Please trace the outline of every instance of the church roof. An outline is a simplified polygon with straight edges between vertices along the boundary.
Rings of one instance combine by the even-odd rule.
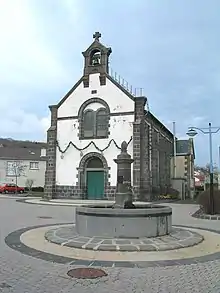
[[[59,108],[68,98],[76,89],[83,81],[84,76],[82,76],[76,83],[67,93],[58,103],[57,105],[53,105]],[[116,86],[127,95],[130,99],[134,100],[135,98],[130,92],[115,80],[109,75],[110,74],[105,73],[105,76]]]
[[[173,139],[173,133],[160,121],[156,118],[157,117],[153,115],[152,112],[148,111],[147,112],[146,110],[145,115],[153,121],[163,130],[168,134],[171,139]]]

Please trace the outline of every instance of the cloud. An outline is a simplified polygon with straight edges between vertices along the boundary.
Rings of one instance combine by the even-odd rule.
[[[26,112],[17,109],[16,112],[10,114],[5,116],[1,117],[0,132],[2,137],[8,137],[8,133],[13,134],[13,137],[19,138],[22,135],[27,135],[33,139],[34,141],[36,136],[38,136],[40,140],[45,140],[46,138],[46,131],[48,128],[50,122],[50,118],[48,117],[39,118],[36,114],[28,112]]]
[[[190,127],[190,126],[194,127],[193,126],[197,127],[201,127],[202,123],[204,123],[206,121],[206,117],[197,116],[195,117],[189,117],[189,123],[192,123],[188,126]]]
[[[43,20],[38,12],[45,8],[39,6],[39,2],[24,0],[0,0],[0,37],[1,41],[0,52],[0,80],[1,96],[0,109],[1,113],[0,120],[0,135],[24,138],[32,137],[36,139],[45,139],[46,131],[48,127],[48,111],[44,113],[50,103],[58,101],[61,97],[72,85],[75,81],[72,78],[72,74],[57,53],[57,48],[54,48],[53,43],[50,39],[50,34],[44,32],[49,30],[48,22],[44,28],[41,24]]]
[[[174,0],[160,1],[149,1],[137,0],[134,4],[131,0],[125,5],[116,0],[110,1],[107,11],[105,1],[97,0],[94,6],[94,1],[76,0],[49,0],[45,1],[33,0],[0,0],[0,83],[1,93],[0,112],[0,135],[12,136],[27,139],[32,137],[36,140],[46,136],[43,129],[47,129],[48,119],[48,105],[58,102],[62,97],[75,83],[81,75],[83,70],[83,58],[81,54],[91,43],[93,32],[100,30],[102,34],[101,42],[106,45],[112,47],[113,51],[111,55],[110,64],[133,88],[138,87],[143,88],[153,114],[172,130],[172,121],[176,121],[176,131],[179,137],[184,137],[189,126],[206,127],[210,121],[215,126],[219,126],[220,66],[220,59],[219,54],[220,42],[217,37],[220,24],[219,16],[220,4],[218,0],[208,1],[191,1],[187,0],[180,3]],[[205,164],[208,160],[207,136],[199,135],[195,138],[196,152],[198,161]],[[216,150],[220,141],[219,134],[212,138],[215,160],[217,160]]]
[[[65,70],[60,62],[54,57],[52,48],[48,47],[42,40],[41,35],[41,31],[38,30],[38,23],[41,19],[36,19],[33,7],[31,5],[31,1],[24,0],[24,1],[13,0],[3,1],[0,2],[0,36],[1,40],[0,53],[0,80],[2,85],[19,86],[23,85],[27,87],[35,87],[44,86],[58,80],[64,80],[68,78],[68,74]]]

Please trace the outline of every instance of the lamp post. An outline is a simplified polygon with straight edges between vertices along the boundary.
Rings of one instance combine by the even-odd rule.
[[[173,146],[173,155],[174,153],[173,158],[173,178],[176,178],[176,125],[174,121],[173,124],[173,141],[174,139]]]
[[[196,130],[198,130],[204,134],[208,134],[209,136],[209,145],[210,163],[210,171],[209,169],[210,175],[210,189],[209,208],[209,212],[212,216],[214,213],[214,199],[213,192],[214,194],[213,183],[213,165],[212,146],[212,134],[213,134],[217,133],[220,129],[220,127],[212,127],[211,123],[209,123],[209,127],[207,128],[201,128],[193,127],[189,127],[188,131],[186,134],[191,137],[193,137],[197,135],[198,134]]]

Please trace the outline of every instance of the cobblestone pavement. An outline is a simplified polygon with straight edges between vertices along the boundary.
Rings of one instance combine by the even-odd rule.
[[[98,237],[83,237],[77,234],[76,230],[74,226],[63,226],[58,228],[52,228],[46,232],[45,237],[49,242],[64,246],[83,249],[99,251],[154,251],[163,251],[176,249],[185,247],[189,247],[197,244],[203,241],[204,237],[197,233],[192,231],[179,228],[173,228],[172,232],[168,235],[163,236],[159,237],[132,239],[123,239]]]
[[[6,199],[0,198],[0,292],[33,293],[50,293],[69,293],[67,292],[88,293],[95,292],[99,293],[124,292],[128,293],[132,292],[137,293],[141,292],[152,293],[186,293],[190,292],[207,293],[220,293],[220,261],[215,260],[206,263],[167,267],[151,267],[143,269],[137,268],[103,268],[108,274],[108,276],[100,279],[92,280],[80,280],[70,279],[67,275],[68,270],[74,266],[57,264],[29,257],[11,249],[5,244],[4,239],[9,233],[18,229],[34,225],[61,223],[71,222],[74,216],[74,208],[70,207],[30,205],[16,202],[14,199]],[[196,206],[188,205],[170,204],[173,209],[173,224],[178,225],[185,225],[220,230],[219,221],[211,221],[193,218],[189,214],[195,212]],[[47,219],[39,218],[44,216],[53,217]]]

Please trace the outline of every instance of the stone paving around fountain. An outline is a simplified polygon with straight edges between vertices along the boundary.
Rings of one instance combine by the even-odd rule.
[[[0,221],[1,225],[0,240],[0,292],[9,293],[52,293],[57,292],[68,293],[72,292],[83,293],[89,293],[93,292],[100,293],[108,292],[115,293],[143,293],[153,293],[157,292],[164,293],[220,293],[220,230],[219,221],[198,219],[190,216],[198,209],[197,205],[168,204],[173,208],[173,224],[193,227],[193,231],[205,236],[205,240],[193,247],[167,251],[137,252],[112,252],[75,249],[47,242],[44,237],[45,233],[53,227],[58,227],[62,224],[70,223],[74,217],[75,208],[56,205],[33,205],[16,202],[13,198],[0,197]],[[68,269],[82,267],[94,267],[101,267],[108,273],[108,277],[92,280],[82,280],[72,279],[67,276]],[[144,263],[143,259],[148,259]]]
[[[32,197],[26,198],[19,198],[21,199],[17,198],[18,201],[23,202],[30,204],[44,205],[55,206],[75,206],[90,205],[94,205],[94,200],[89,200],[71,199],[54,199],[47,201],[42,200],[42,198],[30,198]],[[114,204],[114,201],[112,200],[98,200],[97,199],[96,204],[104,204],[109,205]],[[146,204],[147,202],[136,201],[135,204],[137,205]],[[8,198],[7,196],[3,195],[2,197]]]
[[[203,236],[193,231],[188,230],[179,228],[173,228],[172,232],[168,235],[159,237],[132,239],[110,238],[104,238],[96,236],[92,237],[84,237],[77,234],[74,226],[62,226],[58,228],[53,228],[49,230],[45,233],[45,237],[48,241],[59,245],[64,246],[75,248],[87,249],[91,250],[112,251],[159,251],[172,250],[192,246],[197,244],[203,241]]]

